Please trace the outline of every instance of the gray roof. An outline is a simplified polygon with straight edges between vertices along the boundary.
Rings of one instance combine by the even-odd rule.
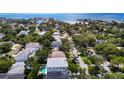
[[[24,48],[34,48],[39,49],[40,47],[39,43],[30,43],[26,44],[26,47]]]
[[[28,35],[29,31],[22,31],[18,34],[21,35]]]
[[[23,62],[27,60],[29,55],[30,54],[31,54],[37,50],[34,48],[28,48],[26,49],[21,51],[17,54],[16,59],[15,57],[16,62]]]
[[[48,58],[47,61],[47,67],[68,67],[67,59],[65,58]]]
[[[63,44],[59,41],[53,41],[52,43],[52,47],[59,47]]]
[[[13,64],[13,65],[10,70],[11,71],[8,71],[7,75],[7,79],[23,79],[24,77],[24,68],[25,70],[24,65],[25,65],[24,62],[19,62],[21,63],[17,63]]]
[[[0,34],[0,39],[2,39],[5,35],[1,33]]]

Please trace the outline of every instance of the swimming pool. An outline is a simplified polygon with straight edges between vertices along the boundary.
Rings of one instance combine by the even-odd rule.
[[[40,69],[40,73],[43,74],[47,74],[47,68],[45,67],[41,68]]]

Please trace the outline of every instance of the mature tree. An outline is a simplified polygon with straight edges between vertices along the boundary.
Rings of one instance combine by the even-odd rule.
[[[89,33],[85,33],[82,35],[74,35],[73,38],[74,41],[77,45],[87,47],[89,46],[90,47],[94,46],[96,44],[96,40],[94,35]]]
[[[12,44],[8,42],[3,42],[0,46],[0,53],[6,53],[10,51],[12,46]]]
[[[11,56],[2,56],[4,57],[0,57],[0,73],[4,73],[8,72],[8,71],[12,65],[14,63],[15,63],[14,57],[13,59]]]
[[[43,46],[44,47],[48,47],[49,49],[53,40],[54,42],[54,38],[52,37],[52,33],[50,32],[45,33],[41,38],[39,38],[38,42],[42,44]]]
[[[95,76],[99,74],[101,74],[105,73],[105,70],[100,66],[97,65],[93,66],[89,66],[88,68],[88,72],[91,74],[89,75]]]
[[[111,65],[111,70],[117,72],[118,71],[122,71],[123,73],[124,63],[124,57],[118,56],[114,56],[116,57],[112,57],[110,61]],[[121,65],[121,66],[120,67],[120,65]]]
[[[99,65],[103,63],[104,61],[103,57],[98,55],[95,55],[88,58],[91,60],[92,64]]]
[[[69,65],[68,69],[73,73],[77,73],[78,71],[78,65],[73,61],[75,60],[69,60],[68,65]]]
[[[36,60],[41,64],[46,64],[47,58],[50,51],[48,48],[43,48],[39,50],[36,52]]]
[[[40,39],[40,35],[36,33],[32,33],[28,35],[24,38],[27,42],[36,42]]]
[[[108,79],[124,79],[124,74],[122,73],[118,73],[120,72],[116,73],[105,74],[105,78]]]
[[[35,62],[32,66],[32,70],[31,71],[28,75],[27,78],[30,79],[36,79],[37,77],[38,72],[40,67],[40,64],[36,63]]]
[[[92,63],[90,59],[86,57],[84,57],[82,58],[85,64],[91,65]]]
[[[9,41],[13,39],[14,37],[10,34],[6,34],[4,38],[3,36],[3,40],[5,41]]]
[[[36,26],[30,26],[29,29],[31,32],[34,32],[36,28]]]
[[[111,56],[118,55],[119,50],[116,45],[115,45],[111,43],[102,43],[97,45],[96,44],[95,49],[98,54],[101,54],[105,56],[106,57]]]
[[[124,56],[124,48],[121,48],[119,51],[119,56]]]
[[[68,53],[71,47],[68,39],[62,39],[62,43],[63,43],[61,47],[60,48],[61,50],[66,52],[67,51]]]
[[[32,57],[30,58],[26,61],[25,62],[25,74],[26,78],[31,79],[36,79],[37,78],[37,74],[39,70],[40,66],[40,65],[36,60],[36,59]]]

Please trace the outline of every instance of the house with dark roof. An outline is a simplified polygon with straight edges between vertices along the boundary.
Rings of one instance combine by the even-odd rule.
[[[62,44],[62,42],[60,41],[53,41],[51,45],[53,49],[54,48],[59,48]]]

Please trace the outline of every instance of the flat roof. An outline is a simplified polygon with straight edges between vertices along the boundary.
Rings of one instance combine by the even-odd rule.
[[[68,67],[67,59],[65,58],[48,58],[47,61],[47,67]]]

